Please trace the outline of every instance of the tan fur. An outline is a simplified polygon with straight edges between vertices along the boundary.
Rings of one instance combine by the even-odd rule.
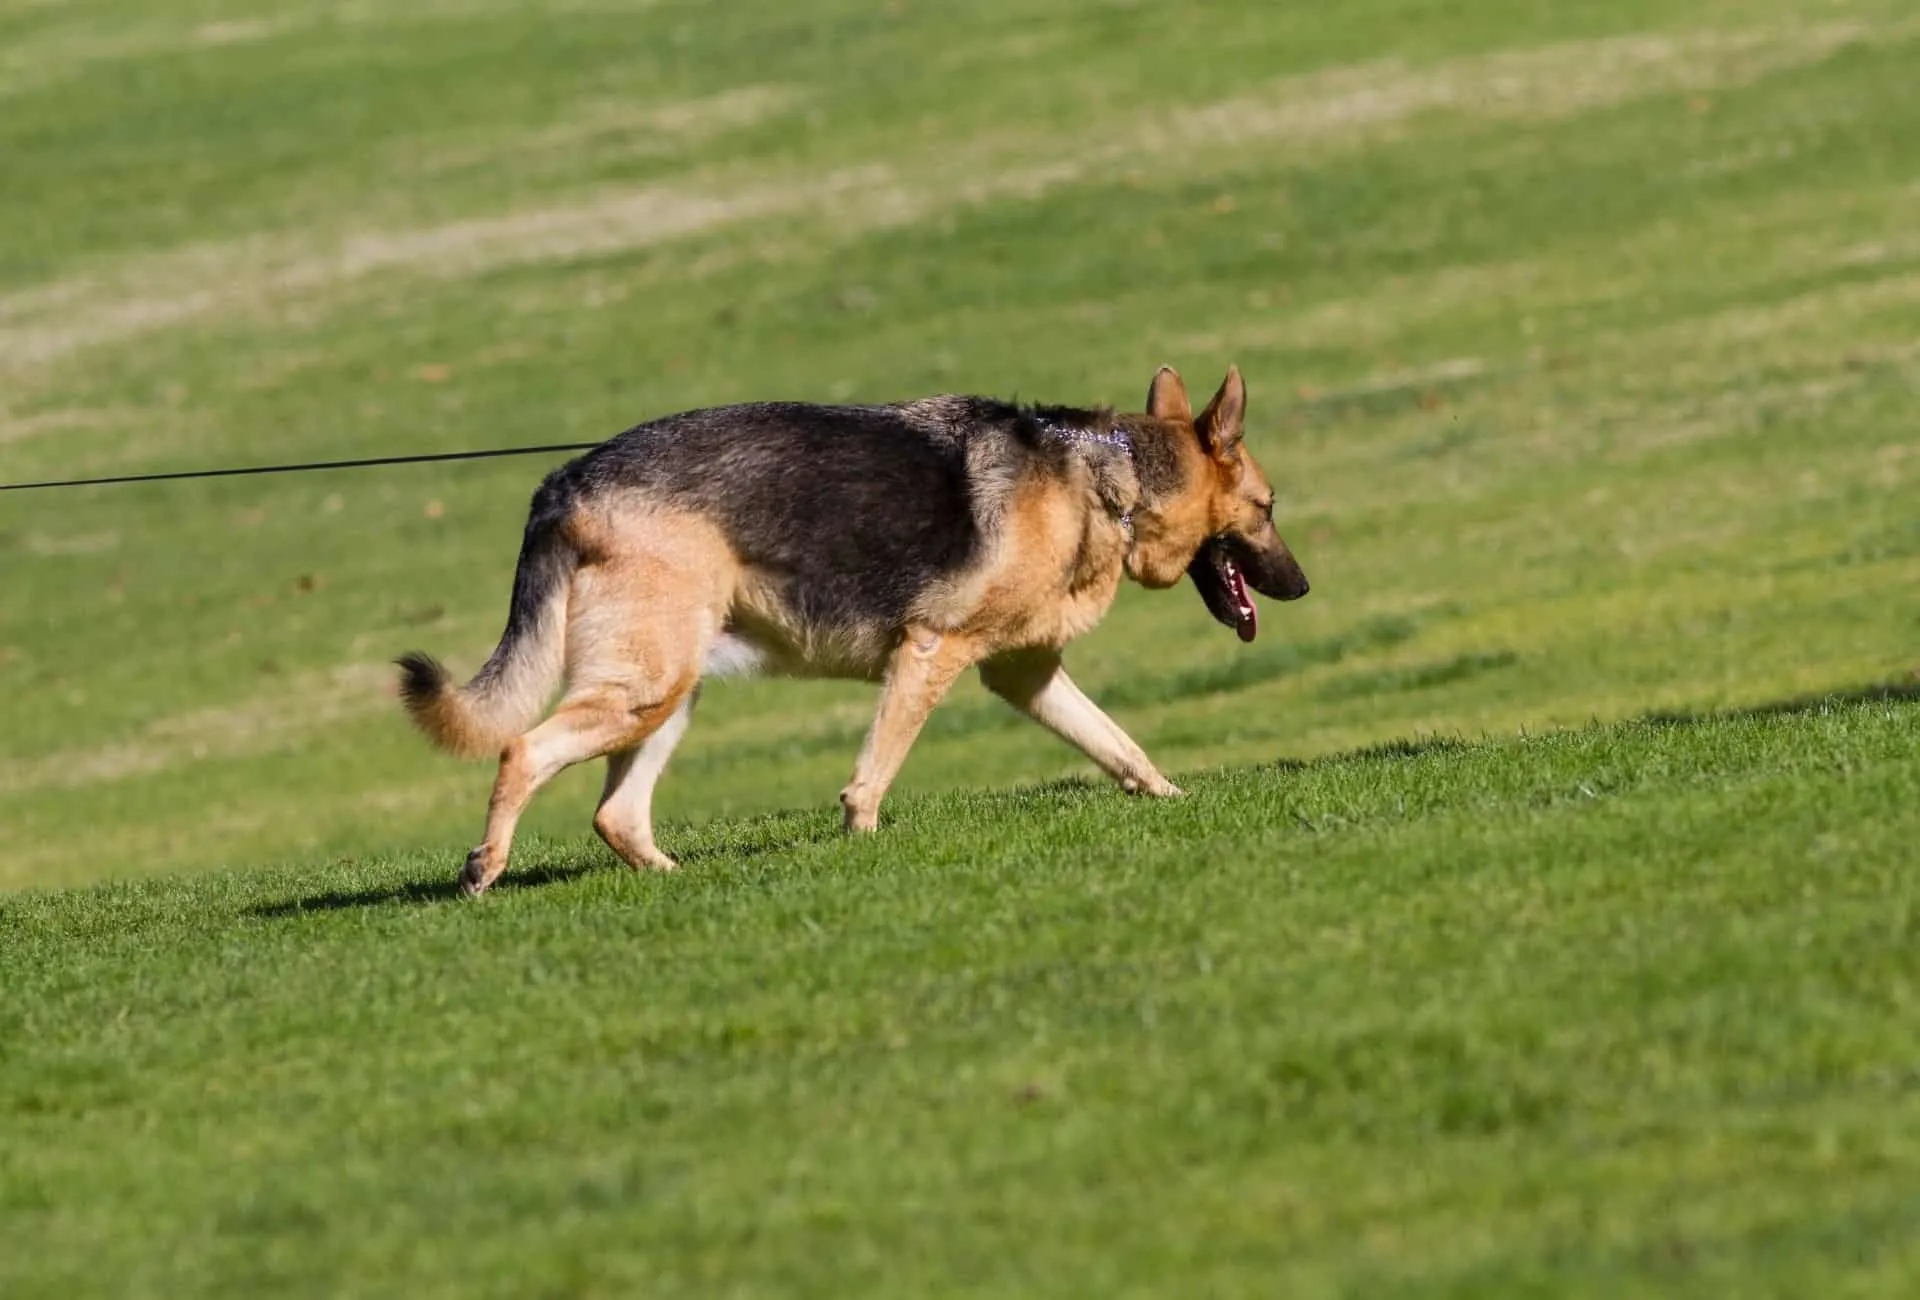
[[[1238,368],[1232,366],[1219,392],[1195,421],[1196,431],[1212,451],[1210,461],[1214,479],[1213,490],[1207,495],[1211,508],[1210,536],[1231,530],[1257,543],[1287,549],[1272,519],[1273,488],[1262,470],[1245,449],[1243,435],[1246,393]]]
[[[652,785],[667,757],[657,750],[640,763],[649,740],[670,722],[685,730],[681,712],[697,685],[706,650],[720,630],[737,581],[738,564],[717,528],[701,517],[649,507],[578,513],[568,525],[582,560],[571,581],[566,638],[567,691],[550,719],[506,744],[489,807],[485,840],[469,857],[461,881],[470,894],[482,892],[507,868],[516,822],[537,790],[566,767],[598,757],[613,755],[596,828],[630,865],[671,868],[672,862],[654,847],[648,815]]]
[[[1121,728],[1078,689],[1065,672],[1057,652],[1040,650],[1005,653],[980,665],[982,682],[992,691],[1081,750],[1129,792],[1164,797],[1182,793],[1159,773],[1145,753]]]
[[[402,700],[413,723],[436,747],[457,758],[472,759],[498,752],[515,733],[514,724],[517,720],[523,728],[538,716],[538,705],[522,710],[523,701],[502,701],[503,707],[496,709],[469,686],[459,686],[443,675],[432,694],[407,695]]]
[[[1170,367],[1163,367],[1155,376],[1148,396],[1148,413],[1182,462],[1182,477],[1188,490],[1135,516],[1133,542],[1126,559],[1127,576],[1151,589],[1163,589],[1179,582],[1198,547],[1212,532],[1222,486],[1215,462],[1202,447],[1183,380]]]
[[[946,634],[923,627],[909,628],[891,659],[874,722],[857,760],[853,777],[841,794],[846,829],[867,832],[877,828],[878,808],[925,721],[958,676],[979,659],[979,644],[965,634]]]

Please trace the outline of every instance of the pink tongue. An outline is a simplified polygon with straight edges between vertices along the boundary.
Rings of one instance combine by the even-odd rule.
[[[1241,613],[1240,620],[1236,626],[1236,633],[1244,643],[1251,643],[1256,637],[1258,621],[1256,608],[1248,593],[1244,578],[1236,568],[1230,568],[1228,573],[1231,592]]]

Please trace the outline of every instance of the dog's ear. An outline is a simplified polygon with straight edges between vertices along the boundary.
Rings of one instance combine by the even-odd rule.
[[[1191,422],[1193,417],[1186,387],[1178,374],[1172,367],[1162,366],[1157,372],[1150,386],[1147,402],[1147,413],[1159,420],[1182,423]]]
[[[1245,385],[1236,365],[1230,367],[1225,379],[1207,406],[1195,420],[1196,427],[1208,451],[1217,458],[1231,459],[1243,438],[1246,403]]]

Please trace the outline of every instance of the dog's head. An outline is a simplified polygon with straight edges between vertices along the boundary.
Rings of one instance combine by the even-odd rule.
[[[1153,377],[1146,412],[1169,435],[1181,461],[1182,485],[1143,517],[1127,565],[1132,577],[1150,587],[1172,586],[1183,572],[1191,577],[1211,613],[1246,641],[1254,640],[1259,620],[1250,590],[1278,600],[1294,600],[1308,593],[1309,583],[1271,518],[1275,491],[1243,444],[1246,390],[1238,368],[1232,366],[1219,389],[1199,415],[1193,415],[1184,384],[1175,370],[1165,366]]]

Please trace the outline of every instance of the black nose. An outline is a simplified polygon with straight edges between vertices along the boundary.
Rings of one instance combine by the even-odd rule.
[[[1271,574],[1271,594],[1281,601],[1297,600],[1309,593],[1310,584],[1303,570],[1291,553],[1287,552],[1273,567]]]

